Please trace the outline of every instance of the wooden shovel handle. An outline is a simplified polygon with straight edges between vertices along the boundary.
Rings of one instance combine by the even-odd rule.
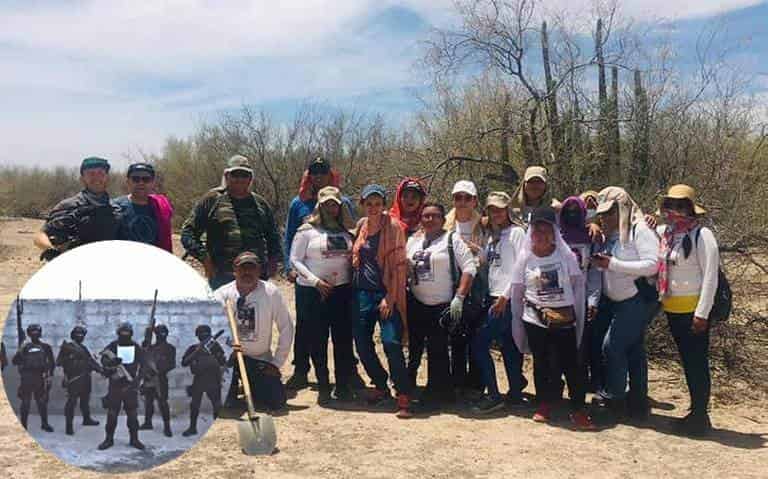
[[[251,391],[244,359],[242,352],[237,351],[236,356],[240,374],[240,379],[242,383],[247,402],[249,419],[252,420],[255,418],[255,412],[251,395]],[[240,343],[237,329],[237,325],[234,316],[231,298],[226,301],[225,307],[228,320],[232,335],[233,345],[240,346]]]

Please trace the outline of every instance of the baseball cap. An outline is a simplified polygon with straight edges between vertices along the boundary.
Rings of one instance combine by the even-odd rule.
[[[307,168],[310,174],[326,174],[330,172],[331,167],[330,162],[323,157],[317,157],[311,161]]]
[[[503,209],[508,208],[511,202],[511,197],[505,192],[498,191],[494,191],[489,193],[486,199],[486,208],[492,206]]]
[[[250,165],[249,160],[245,156],[239,155],[234,155],[227,160],[227,166],[224,171],[225,173],[229,173],[236,170],[246,171],[252,175],[253,174],[253,170]]]
[[[134,163],[128,166],[127,175],[129,178],[133,173],[138,172],[145,172],[149,174],[153,177],[155,177],[155,172],[154,168],[151,164],[140,162],[142,163]]]
[[[548,174],[546,168],[541,166],[531,166],[526,169],[524,176],[524,182],[527,182],[532,179],[537,178],[541,179],[542,181],[546,183]]]
[[[464,180],[460,180],[454,184],[451,195],[454,195],[458,193],[466,193],[472,196],[477,197],[477,189],[475,185],[472,181]]]
[[[530,220],[530,224],[534,224],[538,222],[545,222],[553,225],[557,224],[556,218],[556,214],[554,209],[548,206],[544,207],[539,207],[534,210],[531,215]]]
[[[414,180],[408,180],[402,187],[402,191],[409,190],[407,189],[413,190],[423,196],[426,196],[426,192],[424,188],[418,181]]]
[[[380,196],[384,199],[386,199],[386,191],[383,186],[376,184],[369,184],[362,189],[361,196],[361,200],[366,200],[370,196],[375,194]]]
[[[262,262],[259,256],[254,253],[249,251],[244,251],[246,252],[241,253],[234,259],[233,263],[235,267],[237,267],[246,264],[252,264],[261,265]]]
[[[80,168],[80,174],[82,175],[84,171],[88,169],[101,168],[108,172],[109,172],[110,168],[110,164],[106,159],[98,157],[88,157],[82,160]]]
[[[318,191],[318,199],[317,203],[322,204],[328,201],[333,201],[340,205],[342,202],[340,190],[336,187],[332,186],[326,186]]]

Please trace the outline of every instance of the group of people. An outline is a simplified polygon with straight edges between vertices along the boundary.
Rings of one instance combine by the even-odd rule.
[[[38,324],[30,324],[26,329],[26,338],[12,358],[12,363],[18,366],[21,380],[18,393],[21,400],[20,417],[23,428],[27,428],[32,396],[36,402],[42,429],[47,432],[55,432],[48,420],[48,403],[55,367],[63,368],[62,386],[68,395],[64,408],[66,435],[75,435],[74,423],[75,409],[79,402],[83,426],[98,426],[100,422],[91,417],[90,398],[92,387],[92,373],[96,372],[108,379],[108,392],[102,399],[102,405],[107,410],[106,437],[97,449],[104,450],[113,446],[120,410],[125,411],[130,438],[129,444],[138,449],[146,448],[139,439],[139,430],[153,430],[154,403],[158,403],[164,424],[163,434],[171,438],[168,373],[176,367],[176,348],[167,342],[169,331],[165,325],[156,325],[153,330],[156,339],[153,343],[140,345],[133,340],[133,326],[128,322],[123,322],[116,329],[117,339],[109,343],[97,356],[92,354],[84,342],[88,329],[82,325],[74,326],[70,333],[71,341],[63,341],[55,360],[52,347],[42,340],[42,327]],[[215,340],[208,325],[198,325],[194,332],[199,341],[188,347],[182,358],[181,367],[189,367],[193,378],[192,384],[187,388],[191,399],[189,428],[182,433],[185,437],[197,434],[197,423],[203,393],[207,394],[212,404],[215,418],[220,406],[222,376],[226,361],[224,350]],[[138,423],[139,396],[144,396],[145,414],[143,425]]]
[[[645,331],[659,308],[663,308],[680,353],[691,398],[691,412],[679,422],[683,433],[704,434],[711,428],[708,412],[710,381],[708,355],[710,316],[718,283],[719,252],[713,232],[701,223],[706,211],[697,202],[694,189],[686,185],[674,185],[661,199],[657,215],[645,215],[626,190],[614,186],[557,201],[551,197],[546,168],[530,166],[514,194],[498,191],[488,193],[483,203],[472,181],[458,181],[451,190],[451,209],[433,199],[419,178],[403,178],[392,199],[384,187],[371,183],[361,190],[358,209],[341,191],[340,176],[325,157],[310,160],[289,210],[282,244],[271,206],[251,189],[255,173],[247,158],[237,155],[229,159],[220,186],[211,190],[197,203],[181,229],[183,248],[201,263],[217,298],[237,304],[236,313],[255,396],[273,410],[285,407],[286,389],[305,389],[312,366],[318,382],[318,403],[349,400],[365,385],[357,370],[360,362],[373,387],[366,399],[374,405],[391,400],[390,382],[395,388],[398,417],[407,418],[422,410],[436,410],[459,399],[471,401],[477,415],[526,404],[523,354],[532,354],[536,397],[535,421],[547,422],[567,383],[573,426],[582,429],[595,428],[584,402],[588,391],[618,419],[646,420],[649,413]],[[99,165],[83,163],[84,192],[56,208],[43,233],[49,241],[36,241],[47,250],[67,244],[55,212],[96,202],[87,172]],[[270,281],[282,260],[287,279],[295,283],[296,321],[292,322],[278,288]],[[505,397],[500,393],[490,349],[494,343],[500,348],[509,387]],[[427,354],[427,381],[423,394],[416,398],[418,372],[425,349]],[[284,385],[280,373],[293,342],[294,372]],[[375,351],[374,333],[377,323],[388,367],[384,367]],[[333,343],[335,387],[331,387],[327,356],[329,336]],[[276,351],[271,351],[273,324],[280,331]],[[129,187],[137,183],[130,173],[149,168],[130,165]],[[237,401],[235,380],[226,403]]]

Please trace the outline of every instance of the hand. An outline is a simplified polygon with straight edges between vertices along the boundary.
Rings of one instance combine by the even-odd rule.
[[[654,229],[659,225],[655,216],[650,214],[646,214],[644,217],[645,221],[649,228]]]
[[[589,321],[593,321],[596,316],[598,311],[598,308],[594,306],[588,306],[587,311],[587,318],[585,318]]]
[[[122,362],[122,358],[118,357],[115,357],[114,360],[115,365],[121,365],[123,361]]]
[[[294,270],[289,270],[291,271],[288,271],[286,276],[287,280],[291,283],[295,283],[297,279],[298,275]]]
[[[319,292],[323,300],[326,300],[332,293],[334,288],[330,284],[323,280],[319,280],[315,286]]]
[[[242,354],[243,352],[242,345],[240,344],[233,344],[232,347],[233,353],[238,353]]]
[[[466,240],[464,241],[465,245],[469,248],[473,255],[477,255],[480,251],[482,249],[481,246],[471,241]]]
[[[600,243],[604,242],[604,236],[601,228],[598,224],[594,223],[590,223],[588,226],[588,232],[589,236],[593,243]]]
[[[490,314],[495,318],[499,318],[503,316],[505,310],[508,303],[508,299],[502,296],[500,296],[493,304],[490,309]]]
[[[39,257],[40,261],[44,261],[49,262],[61,254],[61,252],[54,248],[50,248],[45,250],[44,250]]]
[[[216,268],[211,258],[208,255],[203,261],[203,265],[205,272],[206,278],[211,279],[216,276]]]
[[[693,334],[700,334],[706,331],[708,324],[708,319],[699,317],[695,315],[692,322],[691,330]]]
[[[593,266],[607,271],[610,262],[611,256],[603,253],[599,253],[593,256],[592,256],[590,260]]]
[[[459,297],[460,296],[455,296],[452,300],[450,304],[450,316],[453,321],[457,321],[461,320],[462,315],[463,311],[463,305],[464,299]]]
[[[383,298],[379,306],[379,310],[380,314],[383,319],[387,319],[391,316],[392,312],[391,306],[388,303],[386,298],[387,297]]]

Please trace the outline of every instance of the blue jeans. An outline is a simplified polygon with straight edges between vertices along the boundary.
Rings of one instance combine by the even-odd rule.
[[[388,375],[377,356],[373,339],[373,335],[376,324],[379,324],[382,343],[389,367],[391,376],[396,390],[401,394],[410,394],[410,388],[407,370],[401,341],[403,330],[403,324],[399,313],[393,304],[390,318],[381,318],[378,307],[385,294],[381,292],[362,290],[357,290],[357,295],[359,307],[359,315],[354,330],[355,343],[360,360],[376,388],[382,390],[388,390]]]
[[[693,313],[682,314],[666,313],[670,329],[680,354],[690,396],[691,411],[697,413],[707,413],[710,396],[711,384],[709,358],[709,324],[705,332],[694,334],[691,330]]]
[[[500,345],[509,386],[509,397],[519,398],[524,386],[522,371],[523,356],[519,351],[514,341],[511,326],[512,317],[510,309],[506,308],[504,314],[497,318],[488,313],[473,337],[472,348],[473,359],[478,367],[488,395],[493,398],[500,398],[500,393],[498,387],[494,362],[490,354],[491,341],[496,340]]]
[[[631,399],[643,402],[647,396],[648,386],[648,372],[647,359],[644,341],[646,331],[650,318],[649,305],[638,294],[631,298],[618,302],[608,301],[611,313],[611,322],[603,343],[603,351],[606,362],[606,378],[605,397],[612,399],[621,399],[626,398],[627,376],[629,376]]]

